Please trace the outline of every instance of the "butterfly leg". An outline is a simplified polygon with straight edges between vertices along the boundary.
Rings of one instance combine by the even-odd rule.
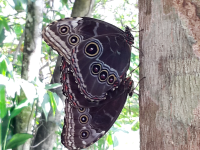
[[[139,97],[139,94],[134,92],[134,91],[141,81],[145,78],[147,77],[143,77],[143,79],[142,77],[134,88],[134,82],[131,80],[129,83],[129,96],[132,96],[134,93],[138,95]],[[131,83],[131,81],[132,81],[132,82]]]

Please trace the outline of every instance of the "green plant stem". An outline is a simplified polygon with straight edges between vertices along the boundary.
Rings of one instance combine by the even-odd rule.
[[[6,145],[6,141],[9,130],[10,120],[11,120],[10,117],[7,125],[7,129],[5,137],[4,142],[3,150],[7,150],[5,149]]]
[[[2,150],[2,145],[1,147],[2,143],[2,133],[1,135],[2,131],[2,121],[0,117],[0,150]]]

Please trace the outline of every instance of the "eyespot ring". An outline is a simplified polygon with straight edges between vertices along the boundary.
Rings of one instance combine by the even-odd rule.
[[[106,80],[108,76],[108,71],[106,70],[102,70],[99,74],[99,80],[102,82],[106,81]]]
[[[82,124],[86,124],[88,121],[89,120],[87,115],[81,115],[81,117],[79,119]]]
[[[80,42],[80,38],[76,35],[71,35],[68,40],[71,45],[75,45],[79,43]]]
[[[110,84],[114,84],[114,83],[116,80],[115,74],[114,76],[113,74],[111,75],[107,78],[107,83]],[[112,81],[113,82],[110,81],[111,79]]]
[[[87,56],[92,57],[96,56],[99,52],[99,48],[98,44],[94,42],[92,42],[88,43],[85,47],[85,53]]]
[[[89,133],[90,134],[88,130],[84,130],[80,132],[80,135],[81,139],[85,139],[89,137]]]
[[[79,110],[78,111],[82,113],[85,112],[86,109],[82,107],[81,107],[77,109]]]
[[[69,27],[66,25],[64,25],[59,28],[59,33],[63,35],[67,34],[69,31]]]
[[[94,64],[93,66],[92,64],[91,71],[92,69],[92,74],[96,75],[97,74],[101,71],[101,65],[99,64]]]

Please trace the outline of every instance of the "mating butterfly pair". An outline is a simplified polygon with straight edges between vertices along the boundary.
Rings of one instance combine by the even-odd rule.
[[[133,92],[132,90],[133,82],[125,76],[130,64],[131,46],[134,42],[134,38],[130,32],[128,26],[124,31],[106,22],[86,17],[78,17],[76,18],[67,18],[56,21],[50,24],[44,29],[42,34],[45,42],[55,50],[62,56],[61,75],[61,82],[63,86],[63,94],[67,97],[65,101],[65,114],[63,130],[61,136],[62,144],[69,149],[80,149],[88,147],[100,138],[109,130],[116,120],[120,113],[126,101],[127,95]]]

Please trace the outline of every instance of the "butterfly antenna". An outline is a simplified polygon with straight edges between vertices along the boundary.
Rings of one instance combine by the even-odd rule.
[[[140,29],[142,30],[136,31],[131,30],[131,32],[139,32],[144,31],[144,29]]]
[[[140,64],[136,67],[136,68],[132,70],[129,74],[130,76],[138,67],[139,69]]]
[[[133,28],[130,29],[135,29],[139,24],[139,23]]]
[[[139,81],[135,87],[136,88],[142,80],[146,78],[147,77],[142,77]]]
[[[138,48],[132,45],[131,47],[133,47],[138,50],[138,51],[142,53],[143,57],[144,56],[143,52]]]

